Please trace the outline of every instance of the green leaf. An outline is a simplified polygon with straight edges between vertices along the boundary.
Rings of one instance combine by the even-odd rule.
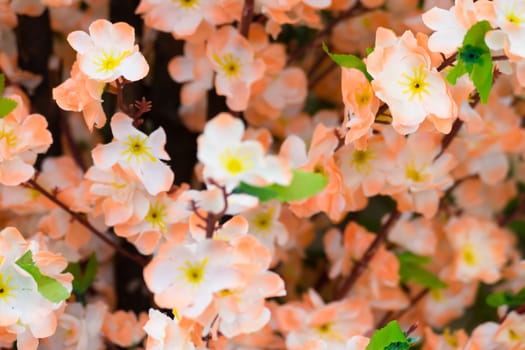
[[[84,292],[90,287],[96,276],[98,269],[98,261],[97,261],[95,252],[93,252],[90,256],[87,263],[84,273],[81,286],[82,291]]]
[[[458,79],[463,75],[467,73],[467,71],[464,63],[460,60],[458,60],[456,65],[449,71],[446,77],[446,79],[450,84],[455,85]]]
[[[488,31],[492,30],[490,23],[486,20],[475,23],[469,30],[468,30],[463,40],[463,47],[469,45],[482,48],[485,50],[491,51],[488,47],[485,42],[485,36]]]
[[[315,195],[324,189],[328,182],[328,180],[322,174],[309,172],[297,169],[294,169],[291,183],[287,186],[284,186],[276,184],[262,187],[256,187],[242,182],[235,190],[236,193],[246,193],[257,197],[263,202],[267,201],[271,199],[276,199],[282,202],[287,202],[305,199]]]
[[[410,345],[409,343],[397,342],[396,343],[392,343],[388,346],[383,349],[385,350],[405,350],[409,349]]]
[[[399,275],[402,283],[409,281],[426,288],[437,289],[446,288],[447,284],[441,280],[433,273],[420,266],[425,265],[431,262],[431,258],[424,256],[420,256],[409,252],[405,252],[398,255],[398,259],[400,263]]]
[[[473,67],[470,73],[470,77],[476,88],[479,94],[480,98],[483,103],[487,103],[493,81],[493,64],[491,55],[490,54],[484,54],[480,56],[477,63]]]
[[[507,305],[512,308],[519,307],[525,303],[525,288],[523,288],[516,294],[512,294],[508,292],[503,292],[493,293],[487,296],[486,301],[488,305],[494,307],[498,307],[503,305]]]
[[[17,106],[18,104],[17,102],[11,99],[2,97],[1,99],[0,97],[0,118],[3,118],[13,111]]]
[[[339,66],[347,68],[354,68],[359,70],[364,73],[369,81],[373,80],[372,76],[368,72],[365,65],[364,61],[360,58],[354,55],[350,54],[334,54],[329,52],[327,45],[323,41],[322,45],[323,49],[333,61],[337,63]]]
[[[366,350],[381,350],[408,349],[409,343],[405,335],[399,326],[396,320],[390,322],[383,328],[375,331],[369,343],[366,348]]]
[[[5,88],[5,76],[4,74],[0,74],[0,96],[2,96],[4,92]]]
[[[98,268],[98,262],[94,251],[90,256],[83,272],[79,263],[70,263],[65,271],[70,273],[74,276],[73,283],[73,292],[78,295],[82,295],[86,292],[93,282],[96,276]]]
[[[467,73],[474,84],[479,94],[480,98],[483,103],[487,102],[493,82],[493,63],[490,49],[485,42],[485,35],[492,28],[489,22],[485,20],[474,24],[467,32],[463,40],[462,47],[458,49],[458,54],[457,63],[455,67],[451,69],[446,78],[449,83],[455,84],[458,78]]]
[[[423,265],[431,263],[431,258],[427,256],[419,255],[408,252],[402,252],[404,253],[400,253],[397,257],[401,264],[410,264]]]
[[[35,264],[32,257],[32,253],[29,249],[25,254],[16,261],[16,264],[21,268],[30,274],[34,279],[37,284],[38,290],[41,295],[45,298],[54,303],[58,303],[68,298],[69,298],[70,294],[65,287],[56,280],[48,276],[43,275]]]
[[[270,186],[262,187],[258,187],[254,186],[241,182],[239,186],[235,189],[234,193],[243,193],[251,195],[259,198],[259,200],[263,202],[276,198],[278,194],[275,190],[268,187]]]

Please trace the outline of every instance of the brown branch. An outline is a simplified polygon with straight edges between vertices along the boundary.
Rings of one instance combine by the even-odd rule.
[[[147,265],[147,260],[143,257],[139,255],[131,253],[120,246],[109,238],[103,233],[97,229],[86,219],[80,214],[73,211],[64,203],[57,198],[54,194],[49,192],[43,187],[39,184],[33,179],[30,179],[32,180],[27,181],[27,185],[39,192],[51,201],[71,215],[73,219],[74,219],[89,230],[99,238],[107,244],[114,248],[117,252],[126,257],[134,261],[143,267]]]
[[[82,155],[77,143],[75,141],[72,134],[70,125],[63,112],[59,111],[58,114],[61,130],[63,131],[67,144],[69,147],[73,159],[83,172],[85,172],[87,168],[82,159]]]
[[[362,6],[361,2],[357,2],[356,5],[341,13],[339,16],[329,23],[322,30],[317,33],[316,37],[307,43],[290,54],[286,64],[289,65],[300,58],[308,50],[320,44],[321,39],[326,36],[330,35],[334,27],[340,22],[348,18],[360,15],[365,13],[371,10]]]
[[[458,54],[458,52],[456,52],[447,58],[443,55],[444,59],[442,63],[437,67],[437,71],[441,71],[447,67],[451,65],[456,61]]]
[[[380,246],[386,239],[390,230],[400,217],[401,213],[396,208],[390,215],[385,223],[384,223],[379,232],[362,257],[354,266],[350,274],[336,293],[335,300],[339,300],[344,298],[352,288],[359,278],[364,272],[375,255]]]
[[[254,13],[254,0],[245,0],[242,12],[242,17],[241,19],[239,32],[242,35],[246,38],[248,38],[250,25],[253,19]]]
[[[417,293],[413,298],[410,299],[408,307],[405,308],[396,312],[392,311],[387,312],[379,322],[375,328],[382,328],[388,324],[392,320],[398,320],[405,314],[419,303],[430,291],[430,289],[426,288]]]
[[[314,78],[310,81],[308,85],[308,89],[311,90],[331,72],[336,68],[339,66],[336,63],[332,61],[332,62]]]
[[[219,184],[213,179],[208,179],[209,183],[219,188],[223,195],[224,205],[222,210],[218,213],[208,212],[206,216],[204,216],[197,210],[199,209],[197,203],[193,200],[190,201],[190,208],[195,214],[198,218],[205,222],[204,226],[197,226],[205,230],[206,234],[206,238],[211,239],[215,231],[222,226],[217,224],[217,223],[221,218],[225,216],[228,209],[228,198],[231,193],[228,193],[226,187]]]
[[[516,217],[518,215],[525,212],[525,194],[523,193],[519,195],[517,200],[518,202],[516,206],[512,211],[507,214],[500,217],[497,222],[500,227],[505,227],[509,225]]]
[[[123,91],[125,86],[130,83],[130,81],[124,78],[119,78],[115,81],[116,83],[117,91],[116,96],[117,94],[117,104],[119,109],[124,113],[128,115],[131,115],[131,108],[129,108],[133,106],[125,105],[124,102],[123,95]]]

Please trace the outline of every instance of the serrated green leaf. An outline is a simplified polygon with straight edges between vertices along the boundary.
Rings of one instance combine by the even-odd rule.
[[[4,74],[0,74],[0,96],[2,96],[4,92],[5,88],[5,76]]]
[[[409,252],[405,252],[398,255],[398,259],[400,263],[399,275],[402,283],[409,281],[426,288],[435,289],[447,288],[447,284],[440,279],[433,273],[423,268],[421,265],[426,265],[432,261],[429,257],[417,255]]]
[[[480,98],[483,103],[487,103],[493,81],[493,63],[491,55],[490,54],[484,54],[480,56],[477,63],[473,65],[472,71],[470,73],[470,77],[479,94]]]
[[[80,263],[70,263],[64,272],[69,272],[74,276],[72,287],[73,285],[73,292],[80,295],[84,294],[91,285],[96,275],[98,268],[98,263],[95,252],[90,255],[85,268],[83,272]]]
[[[493,82],[493,63],[490,50],[485,41],[485,36],[488,31],[493,29],[488,21],[480,21],[472,26],[467,32],[463,40],[462,47],[458,49],[458,57],[456,65],[447,75],[446,79],[450,84],[455,84],[458,78],[467,73],[474,84],[479,94],[480,98],[483,103],[487,102]]]
[[[277,197],[277,192],[273,190],[268,187],[258,187],[254,186],[241,182],[238,187],[234,191],[234,193],[243,193],[251,195],[257,197],[261,202],[265,202],[269,200],[273,199]]]
[[[300,200],[308,198],[322,191],[329,181],[321,174],[309,172],[297,169],[294,169],[291,183],[287,186],[284,186],[275,184],[262,187],[256,187],[242,182],[235,190],[236,193],[246,193],[257,197],[263,202],[267,201],[271,199],[276,199],[282,202],[287,202]]]
[[[458,79],[463,75],[467,73],[467,71],[464,63],[460,60],[458,60],[456,65],[450,70],[446,76],[446,79],[450,84],[455,85]]]
[[[463,46],[471,45],[472,46],[483,48],[490,51],[488,47],[485,42],[485,36],[488,31],[492,30],[490,23],[486,20],[478,22],[471,27],[467,32],[463,40]]]
[[[416,284],[426,288],[435,289],[439,289],[446,288],[447,284],[441,280],[434,274],[427,270],[415,265],[402,265],[399,272],[401,280],[401,282],[405,282],[410,281]]]
[[[2,97],[1,99],[0,97],[0,118],[3,118],[13,111],[17,106],[18,104],[17,102],[11,99]]]
[[[428,264],[432,261],[430,257],[421,255],[414,254],[410,252],[404,252],[397,255],[398,259],[400,263],[422,265]]]
[[[35,264],[32,257],[32,253],[29,249],[25,254],[16,261],[16,264],[31,275],[35,281],[37,285],[39,293],[45,298],[54,303],[58,303],[68,298],[69,298],[70,294],[65,287],[56,280],[48,276],[43,275]]]
[[[87,263],[83,276],[81,287],[81,291],[84,292],[90,287],[96,276],[98,269],[98,261],[97,261],[95,252],[93,252],[90,256]]]
[[[373,80],[372,76],[368,72],[365,64],[363,60],[355,55],[349,54],[334,54],[329,52],[327,45],[323,41],[322,45],[323,49],[328,56],[336,63],[341,67],[350,68],[354,68],[360,70],[366,77],[369,81]]]
[[[366,348],[366,350],[383,350],[404,349],[408,349],[399,346],[409,345],[408,340],[396,321],[395,320],[390,322],[383,328],[375,331],[369,343]],[[391,346],[398,346],[396,348]]]
[[[525,288],[522,288],[518,293],[514,294],[507,292],[503,292],[493,293],[487,296],[486,301],[487,304],[492,307],[498,307],[504,305],[506,305],[512,308],[519,307],[525,303]]]
[[[68,272],[72,274],[73,275],[73,279],[72,284],[73,292],[77,294],[81,294],[79,292],[82,280],[82,273],[81,268],[79,263],[69,263],[67,267],[64,271],[64,272]]]
[[[385,350],[405,350],[409,349],[410,345],[409,343],[397,342],[395,343],[393,343],[388,346],[383,349]]]

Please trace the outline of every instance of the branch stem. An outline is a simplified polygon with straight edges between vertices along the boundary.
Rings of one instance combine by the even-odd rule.
[[[107,244],[114,248],[117,252],[126,257],[134,261],[142,267],[146,266],[147,262],[145,258],[139,255],[130,252],[125,249],[119,245],[97,229],[86,219],[79,214],[71,210],[66,204],[61,201],[53,194],[48,191],[33,179],[29,180],[26,184],[43,195],[58,206],[70,214],[73,218]]]

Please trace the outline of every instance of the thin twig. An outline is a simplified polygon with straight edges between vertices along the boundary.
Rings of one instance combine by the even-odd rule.
[[[254,13],[254,0],[245,0],[244,3],[240,25],[240,29],[239,30],[240,34],[247,38],[248,38],[249,31],[250,25],[253,19]]]
[[[426,288],[417,293],[413,298],[410,299],[408,307],[405,308],[396,312],[392,311],[387,312],[379,322],[375,328],[382,328],[388,324],[392,320],[398,320],[406,313],[418,304],[430,291],[430,289]]]
[[[331,72],[336,68],[339,66],[333,61],[331,63],[314,78],[310,81],[308,85],[308,89],[311,90]]]
[[[449,58],[444,58],[443,62],[437,67],[437,71],[441,71],[447,67],[451,65],[456,61],[458,54],[458,52],[455,52],[455,53],[448,57]]]
[[[300,58],[306,51],[318,45],[319,45],[321,39],[326,36],[330,34],[334,27],[340,22],[348,18],[360,15],[365,13],[371,10],[362,6],[361,2],[357,2],[355,6],[343,12],[336,18],[332,21],[327,24],[328,25],[318,32],[315,38],[293,52],[289,56],[287,61],[287,65],[289,65]]]
[[[224,203],[223,208],[219,213],[208,212],[206,217],[199,213],[199,209],[197,203],[193,200],[190,201],[190,208],[195,214],[198,218],[205,222],[204,226],[197,225],[201,228],[205,230],[206,234],[206,238],[211,239],[215,231],[221,227],[221,225],[217,224],[220,219],[225,216],[228,209],[228,197],[232,194],[228,192],[225,186],[222,186],[212,179],[208,179],[208,183],[212,184],[220,189],[222,193]]]
[[[49,192],[43,187],[39,184],[33,179],[27,181],[27,185],[39,192],[54,203],[71,215],[73,218],[107,244],[114,248],[118,252],[129,259],[134,261],[143,267],[147,265],[147,260],[143,257],[139,255],[131,253],[113,241],[104,234],[97,229],[86,219],[82,215],[71,210],[66,204],[61,201],[53,194]]]
[[[517,200],[518,202],[515,208],[510,212],[506,215],[501,216],[497,222],[500,227],[505,227],[509,225],[516,217],[518,215],[525,212],[525,194],[521,193],[523,194],[520,194]]]
[[[339,300],[345,297],[366,269],[382,243],[386,240],[390,230],[400,217],[401,214],[397,209],[391,212],[387,220],[381,228],[379,232],[362,257],[354,266],[350,274],[344,282],[336,294],[335,300]]]
[[[82,159],[81,151],[80,150],[72,135],[71,129],[69,123],[67,119],[62,111],[58,111],[61,129],[64,133],[65,139],[68,145],[72,155],[72,157],[75,162],[80,168],[84,172],[86,171],[86,167]]]

